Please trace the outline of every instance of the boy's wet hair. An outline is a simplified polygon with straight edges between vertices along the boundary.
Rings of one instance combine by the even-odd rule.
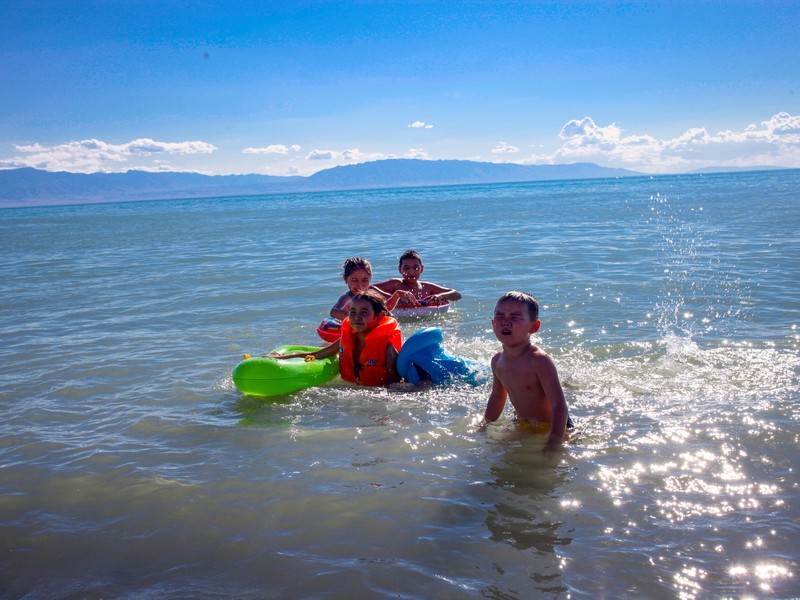
[[[372,275],[372,269],[368,259],[361,257],[351,257],[346,259],[342,266],[343,270],[343,279],[345,280],[354,272],[360,270],[365,270],[371,279]]]
[[[375,290],[370,289],[364,292],[353,295],[351,306],[357,300],[363,299],[368,301],[371,305],[376,315],[383,314],[389,315],[391,314],[385,303],[384,297]]]
[[[511,291],[504,294],[499,298],[498,303],[504,301],[512,301],[525,304],[528,308],[531,321],[537,321],[539,314],[539,304],[535,297],[524,292],[516,291]]]
[[[399,262],[399,266],[402,266],[403,261],[407,259],[414,259],[419,260],[420,264],[423,264],[422,259],[419,253],[414,250],[406,250],[400,257]]]

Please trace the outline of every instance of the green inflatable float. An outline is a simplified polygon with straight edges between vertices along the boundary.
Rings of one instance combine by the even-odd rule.
[[[266,397],[289,394],[300,390],[319,385],[336,377],[339,372],[338,357],[334,357],[306,362],[303,357],[279,360],[267,357],[248,357],[234,368],[232,376],[235,385],[243,394]],[[301,353],[311,353],[321,348],[310,346],[286,345],[275,348],[272,352],[279,354]]]

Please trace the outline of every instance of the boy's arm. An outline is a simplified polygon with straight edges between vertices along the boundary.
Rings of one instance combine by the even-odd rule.
[[[390,295],[396,290],[399,279],[393,278],[378,283],[372,284],[372,287],[375,288],[388,295]]]
[[[543,369],[539,373],[540,381],[552,411],[552,420],[551,429],[544,450],[545,454],[551,454],[561,449],[566,428],[568,410],[564,394],[555,365],[550,357],[546,355]]]
[[[429,282],[423,283],[426,296],[425,300],[452,301],[461,300],[462,296],[457,290],[443,287]]]
[[[385,300],[385,304],[388,310],[391,311],[395,309],[400,301],[403,300],[412,306],[418,306],[419,302],[413,294],[412,292],[405,290],[400,290],[398,289]]]
[[[500,381],[495,372],[495,363],[497,358],[497,354],[492,360],[491,364],[493,377],[492,390],[491,390],[485,411],[483,420],[480,427],[485,427],[488,423],[496,421],[500,417],[502,413],[508,396],[507,391]]]
[[[412,292],[405,290],[398,289],[398,283],[400,280],[395,279],[371,285],[371,289],[375,289],[378,293],[382,295],[386,306],[389,311],[394,310],[400,301],[403,300],[408,303],[415,306],[419,304]],[[381,285],[385,287],[377,287]]]

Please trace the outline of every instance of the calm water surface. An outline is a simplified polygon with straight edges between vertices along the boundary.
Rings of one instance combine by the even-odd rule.
[[[1,210],[0,215],[0,592],[6,598],[350,598],[354,597],[519,598],[786,598],[800,596],[799,384],[800,171],[307,194]],[[340,382],[271,400],[241,396],[229,375],[243,352],[265,352],[282,343],[318,343],[314,327],[344,290],[339,266],[350,254],[369,257],[378,280],[395,275],[397,256],[408,247],[422,252],[426,279],[459,289],[465,297],[444,317],[402,323],[406,336],[427,324],[442,327],[449,351],[487,363],[498,347],[488,324],[497,296],[513,288],[532,292],[541,300],[543,328],[534,340],[555,357],[577,428],[558,463],[542,458],[543,437],[515,428],[510,410],[484,434],[475,430],[490,390],[463,386],[408,393],[359,388]]]

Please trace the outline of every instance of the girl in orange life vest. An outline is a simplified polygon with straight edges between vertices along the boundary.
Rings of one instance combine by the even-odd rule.
[[[341,339],[310,354],[297,353],[293,354],[271,356],[277,359],[291,358],[305,356],[307,360],[322,359],[339,353],[341,377],[347,381],[368,386],[384,386],[400,381],[396,366],[397,357],[402,343],[401,332],[396,320],[390,314],[381,295],[373,289],[354,295],[350,305],[349,316],[342,322],[342,335]]]

